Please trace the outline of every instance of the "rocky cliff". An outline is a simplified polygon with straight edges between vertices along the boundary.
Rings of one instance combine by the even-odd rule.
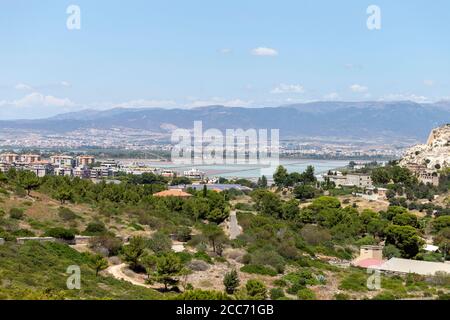
[[[450,124],[432,130],[432,131],[428,139],[427,144],[417,145],[409,149],[405,152],[404,156],[400,162],[400,165],[405,166],[416,165],[425,167],[431,170],[435,170],[447,167],[450,167]]]

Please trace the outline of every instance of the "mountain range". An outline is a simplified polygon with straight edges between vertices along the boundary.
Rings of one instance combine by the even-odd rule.
[[[47,132],[64,133],[85,128],[109,129],[114,128],[124,128],[148,130],[158,132],[166,132],[172,128],[192,128],[194,121],[203,121],[203,129],[216,128],[221,130],[238,128],[247,129],[251,128],[280,129],[281,138],[310,137],[324,137],[370,139],[383,139],[404,138],[422,140],[426,139],[430,131],[434,128],[450,122],[450,102],[442,102],[431,104],[422,104],[409,101],[391,102],[372,102],[317,102],[260,108],[248,108],[217,106],[210,106],[191,109],[133,108],[119,108],[101,111],[88,109],[76,112],[62,114],[49,118],[34,120],[16,120],[0,121],[0,129],[34,130]]]

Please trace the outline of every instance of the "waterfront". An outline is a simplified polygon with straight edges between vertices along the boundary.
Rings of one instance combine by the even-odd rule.
[[[267,178],[271,179],[276,167],[264,167],[256,165],[181,165],[170,162],[165,162],[137,159],[128,159],[126,160],[121,160],[121,163],[128,165],[134,162],[147,166],[156,168],[169,169],[179,173],[193,168],[205,172],[205,175],[210,177],[217,176],[228,178],[237,178],[256,179],[264,174]],[[280,160],[280,165],[282,165],[290,172],[302,172],[310,165],[315,168],[315,173],[318,174],[324,173],[329,170],[346,166],[350,162],[347,160],[324,160],[302,159],[297,159],[295,160]]]

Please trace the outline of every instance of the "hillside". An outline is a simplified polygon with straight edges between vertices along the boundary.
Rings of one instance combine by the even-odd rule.
[[[432,130],[426,144],[417,145],[407,150],[401,162],[402,165],[413,164],[425,166],[429,169],[433,170],[450,167],[450,124]]]
[[[0,246],[0,299],[23,299],[27,300],[42,299],[125,299],[139,300],[144,299],[162,299],[162,295],[156,291],[132,285],[126,282],[117,280],[111,277],[96,276],[92,266],[87,255],[78,252],[64,244],[54,243],[41,244],[36,242],[30,242],[21,246],[13,244]],[[81,290],[67,290],[66,282],[69,275],[65,272],[70,265],[81,266]]]
[[[404,102],[318,102],[269,108],[233,108],[221,106],[213,106],[191,109],[164,109],[158,108],[136,109],[114,109],[103,111],[88,110],[65,114],[46,119],[32,120],[0,121],[0,128],[9,129],[35,130],[60,133],[86,128],[108,129],[117,127],[162,132],[168,132],[167,128],[193,128],[193,121],[202,120],[205,129],[213,127],[221,130],[237,128],[247,129],[252,128],[281,128],[280,133],[283,138],[290,137],[318,137],[383,139],[389,141],[396,138],[403,139],[425,140],[431,129],[450,121],[450,109],[446,103],[434,104],[420,104],[406,101]]]

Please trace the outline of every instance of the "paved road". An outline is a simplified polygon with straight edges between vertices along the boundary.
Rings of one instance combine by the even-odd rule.
[[[238,224],[237,218],[236,215],[236,211],[231,211],[230,216],[229,228],[230,234],[230,239],[233,240],[235,239],[242,233],[241,228]]]

